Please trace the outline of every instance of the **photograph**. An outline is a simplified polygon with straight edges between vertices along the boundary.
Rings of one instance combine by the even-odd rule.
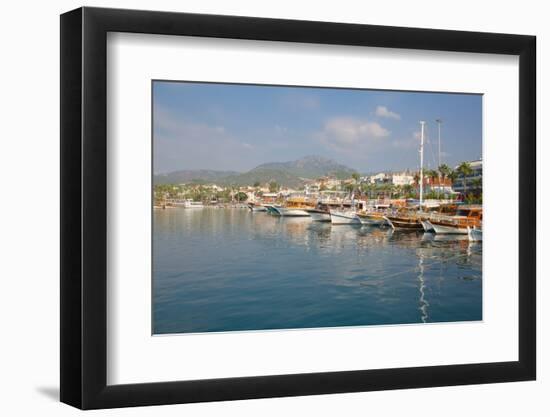
[[[256,331],[483,321],[482,229],[483,215],[482,111],[483,95],[468,93],[220,83],[179,80],[152,80],[152,335],[216,332]]]

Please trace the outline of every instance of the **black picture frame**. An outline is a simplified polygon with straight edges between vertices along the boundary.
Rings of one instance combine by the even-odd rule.
[[[536,378],[536,222],[536,38],[531,36],[303,21],[211,15],[94,8],[85,7],[63,14],[61,20],[61,312],[61,401],[82,409],[90,409],[322,394],[532,380]],[[276,41],[500,54],[519,56],[519,216],[521,220],[519,235],[519,361],[505,362],[299,374],[119,385],[107,386],[107,261],[107,122],[106,99],[107,90],[106,51],[108,32],[120,32]]]

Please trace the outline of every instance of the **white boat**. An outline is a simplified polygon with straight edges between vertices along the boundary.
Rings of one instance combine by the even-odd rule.
[[[450,225],[446,225],[435,223],[433,223],[429,221],[425,221],[426,224],[427,222],[428,227],[431,227],[436,234],[459,234],[464,235],[468,234],[468,232],[467,227],[462,227]]]
[[[348,224],[352,225],[355,224],[361,224],[359,217],[357,215],[355,210],[345,210],[347,211],[339,210],[330,210],[331,223],[338,225],[343,224],[341,225]]]
[[[313,221],[322,222],[330,222],[331,220],[331,216],[329,211],[318,209],[307,209],[307,211],[311,217]]]
[[[291,207],[273,206],[273,208],[277,211],[280,216],[293,217],[308,217],[311,215],[304,209]]]
[[[183,204],[183,207],[188,209],[191,208],[191,209],[204,208],[204,207],[203,203],[199,201],[185,200]]]
[[[267,210],[267,208],[260,204],[250,203],[249,202],[248,207],[252,212],[266,212]]]
[[[474,228],[470,228],[468,225],[467,229],[468,233],[468,237],[469,241],[482,241],[482,229]]]

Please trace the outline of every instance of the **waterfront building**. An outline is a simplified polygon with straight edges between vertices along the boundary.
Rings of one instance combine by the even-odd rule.
[[[384,173],[378,173],[378,174],[370,176],[370,180],[369,178],[371,184],[379,184],[387,182],[387,175]]]
[[[483,171],[482,166],[482,160],[469,161],[468,162],[472,170],[472,174],[467,176],[465,179],[466,181],[466,188],[464,189],[464,180],[463,176],[458,176],[452,186],[453,190],[460,193],[465,194],[476,191],[478,189],[477,182],[481,182],[482,178]],[[455,166],[455,170],[457,170],[459,166]]]
[[[404,173],[398,173],[392,174],[391,181],[393,185],[400,186],[410,185],[414,184],[414,176],[407,172],[402,172]]]

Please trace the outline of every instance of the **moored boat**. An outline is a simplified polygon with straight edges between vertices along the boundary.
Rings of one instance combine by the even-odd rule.
[[[384,217],[383,213],[375,212],[358,212],[357,215],[362,225],[378,226],[382,226],[388,224]]]
[[[280,216],[295,217],[309,217],[310,215],[306,210],[306,209],[293,206],[273,206]]]
[[[307,210],[314,208],[314,203],[303,197],[293,197],[289,198],[284,206],[273,206],[280,216],[293,217],[309,217],[310,215]]]
[[[278,205],[270,204],[264,204],[264,206],[266,209],[268,214],[277,215],[277,216],[280,215],[276,208],[276,207],[280,207]]]
[[[267,209],[264,205],[253,203],[248,203],[248,208],[253,212],[266,212],[267,210]]]
[[[473,207],[462,207],[458,209],[456,215],[452,216],[444,216],[426,221],[433,227],[435,233],[444,234],[457,234],[468,235],[468,227],[473,228],[480,228],[482,219],[482,208],[475,206]]]
[[[346,224],[353,225],[362,224],[355,210],[330,210],[330,219],[332,224],[338,225],[342,225]]]
[[[187,209],[201,209],[205,207],[201,201],[195,201],[188,199],[189,200],[185,200],[181,203],[175,204],[182,206]]]
[[[317,207],[313,208],[306,209],[307,212],[311,217],[313,221],[324,222],[329,222],[331,221],[331,217],[330,212],[324,205],[318,203]]]
[[[423,226],[418,217],[414,215],[406,214],[400,214],[402,215],[396,214],[398,215],[388,215],[384,217],[390,226],[394,229],[420,230],[423,230]]]

